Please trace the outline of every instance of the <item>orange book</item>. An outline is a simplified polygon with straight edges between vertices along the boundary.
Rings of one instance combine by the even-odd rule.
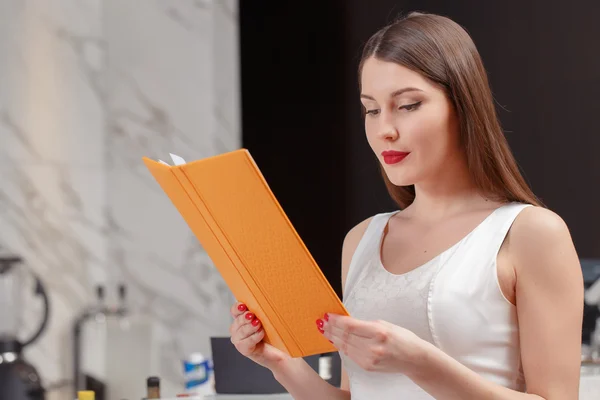
[[[247,149],[242,149],[187,163],[174,155],[175,167],[143,157],[144,163],[190,227],[237,300],[246,304],[262,323],[265,331],[265,341],[293,357],[300,357],[336,351],[335,347],[316,329],[316,321],[327,312],[348,315],[346,310],[287,217]]]

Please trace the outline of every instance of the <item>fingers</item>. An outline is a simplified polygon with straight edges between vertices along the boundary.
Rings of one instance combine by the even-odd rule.
[[[336,348],[337,348],[345,354],[347,354],[352,351],[357,352],[364,350],[369,346],[376,344],[372,339],[368,339],[341,331],[334,332],[333,330],[329,329],[324,332],[324,336],[332,342]]]
[[[263,329],[260,322],[253,313],[249,312],[244,304],[238,303],[232,307],[231,312],[232,316],[235,315],[235,318],[230,327],[231,341],[236,344],[246,340],[252,336],[252,340],[248,343],[255,344],[253,341],[257,340],[257,344],[261,339],[257,339],[257,333]]]
[[[242,303],[238,302],[231,307],[231,308],[230,312],[233,318],[237,318],[239,315],[243,314],[248,310],[246,305]]]
[[[260,321],[256,318],[254,314],[250,312],[247,312],[237,317],[232,328],[232,337],[235,340],[242,340],[257,332],[261,325]]]
[[[256,347],[264,338],[265,333],[260,322],[252,312],[246,312],[245,313],[238,315],[231,327],[231,341],[239,352],[244,355],[249,356],[255,351]]]
[[[364,343],[357,342],[353,340],[346,341],[338,337],[333,337],[326,333],[325,336],[329,338],[329,339],[339,351],[346,355],[355,357],[365,352],[366,347]]]
[[[336,338],[344,342],[350,342],[372,340],[372,337],[366,337],[360,336],[355,334],[355,332],[352,327],[348,327],[344,328],[332,325],[326,324],[324,328],[331,338]]]
[[[317,320],[317,326],[320,332],[330,341],[343,353],[347,355],[351,353],[358,354],[362,351],[364,351],[366,347],[375,346],[386,341],[387,333],[378,321],[365,321],[357,320],[353,318],[330,314],[326,314],[323,319]]]
[[[317,323],[320,332],[342,353],[353,359],[360,359],[361,356],[369,354],[365,352],[371,347],[373,340],[352,334],[351,332],[341,329],[338,327],[331,326],[326,322],[323,324],[325,329],[320,328],[321,323]]]
[[[264,338],[264,329],[260,328],[256,328],[259,330],[257,330],[249,336],[244,339],[236,344],[236,348],[244,354],[244,352],[248,352],[255,348],[255,346],[261,342]]]
[[[367,338],[373,338],[377,336],[380,330],[379,328],[379,324],[372,321],[364,321],[349,317],[331,314],[329,319],[326,325],[335,332],[343,332],[343,334],[350,336],[352,335]]]

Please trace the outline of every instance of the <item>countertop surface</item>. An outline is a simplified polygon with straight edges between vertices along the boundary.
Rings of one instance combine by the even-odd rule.
[[[258,394],[254,395],[224,395],[226,394],[204,396],[204,400],[256,400],[260,399],[271,400],[293,400],[292,396],[286,393],[287,394],[278,394],[262,395]]]
[[[597,374],[593,375],[582,375],[580,381],[580,393],[579,400],[595,400],[600,399],[600,375]]]
[[[580,395],[579,400],[596,400],[600,399],[600,374],[582,374],[580,385]],[[256,400],[260,399],[269,400],[293,400],[292,396],[288,394],[279,394],[263,395],[259,394],[251,395],[236,395],[216,394],[214,395],[207,395],[198,398],[205,400]]]

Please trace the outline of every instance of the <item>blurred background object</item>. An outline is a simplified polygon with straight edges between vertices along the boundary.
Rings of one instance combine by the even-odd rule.
[[[131,315],[147,316],[152,323],[156,345],[146,350],[155,364],[147,367],[162,379],[163,393],[176,393],[183,385],[181,359],[196,350],[210,355],[209,336],[228,334],[229,308],[233,298],[187,226],[146,171],[140,157],[145,156],[160,158],[173,152],[193,160],[241,147],[237,1],[179,1],[97,0],[37,1],[5,0],[0,3],[0,207],[0,243],[21,257],[42,279],[54,306],[48,328],[39,341],[25,350],[26,358],[37,367],[55,399],[73,399],[73,321],[96,300],[95,286],[105,285],[107,305],[117,303],[117,283],[126,283]],[[102,342],[89,339],[105,337],[101,327],[88,324],[84,330],[93,332],[82,338],[84,366],[91,367],[82,373],[104,382],[107,376],[96,376],[119,351],[109,348],[104,355]],[[24,330],[38,319],[26,318]],[[141,398],[145,389],[145,378],[139,384]]]
[[[36,342],[45,331],[50,314],[50,303],[45,289],[40,279],[35,276],[31,276],[31,272],[21,265],[22,261],[20,257],[7,253],[0,247],[0,399],[23,400],[44,400],[44,387],[37,369],[24,358],[23,350]],[[41,298],[43,312],[32,333],[24,337],[19,337],[22,333],[21,325],[24,319],[22,303],[27,292],[27,281],[33,281],[29,292]]]
[[[589,45],[600,36],[600,2],[506,1],[380,0],[376,2],[357,0],[290,2],[259,0],[2,0],[0,10],[0,243],[40,277],[53,308],[45,333],[23,352],[24,359],[37,369],[49,399],[73,399],[75,375],[83,386],[97,390],[97,400],[115,386],[115,364],[136,337],[138,361],[147,365],[143,373],[161,377],[161,394],[178,393],[184,386],[183,359],[197,352],[212,358],[210,338],[227,336],[232,295],[185,223],[144,168],[141,156],[166,159],[170,151],[190,161],[243,147],[249,148],[282,206],[335,290],[341,295],[340,252],[345,232],[368,216],[396,208],[385,192],[376,161],[366,142],[358,98],[357,67],[362,46],[371,34],[403,12],[419,10],[447,15],[468,29],[483,57],[508,141],[528,181],[542,201],[567,221],[585,271],[592,271],[600,253],[600,159],[597,154],[600,144],[596,120],[600,112],[600,54]],[[23,302],[21,336],[33,332],[44,314],[39,300],[32,294]],[[583,342],[591,340],[597,317],[597,306],[587,305]],[[146,379],[131,378],[143,397]],[[121,300],[119,285],[126,287],[126,308]]]

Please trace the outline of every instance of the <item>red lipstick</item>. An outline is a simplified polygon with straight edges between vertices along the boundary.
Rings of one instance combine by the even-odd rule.
[[[382,154],[385,163],[390,165],[392,164],[396,164],[400,162],[406,158],[410,153],[408,152],[402,152],[390,150],[386,151],[383,151]]]

